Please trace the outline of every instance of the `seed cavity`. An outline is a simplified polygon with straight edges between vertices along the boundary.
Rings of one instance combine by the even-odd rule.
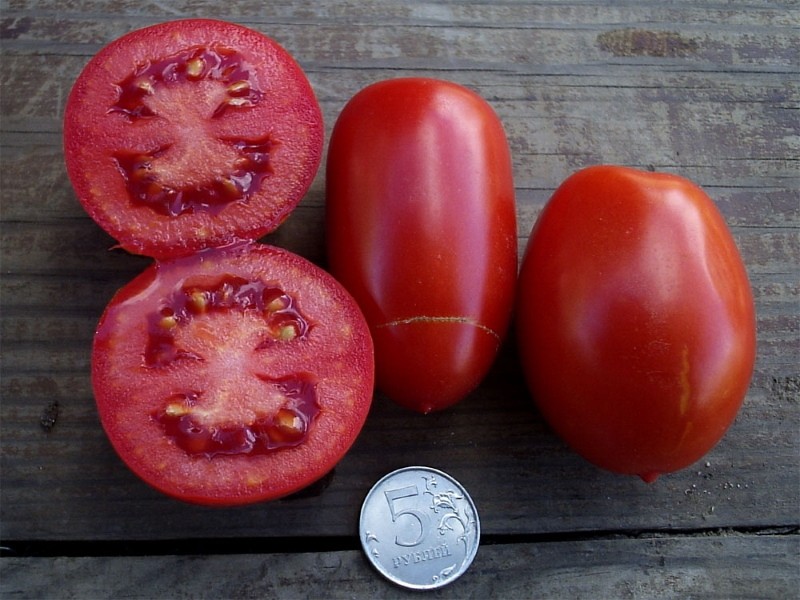
[[[180,328],[186,326],[197,316],[216,311],[254,311],[261,316],[264,322],[264,339],[254,350],[259,350],[271,347],[274,343],[282,343],[305,339],[312,327],[299,310],[294,299],[277,286],[257,280],[253,281],[237,276],[225,275],[213,281],[201,284],[187,283],[163,301],[160,309],[148,317],[148,339],[144,355],[145,365],[149,367],[165,367],[177,360],[203,360],[198,355],[179,348],[175,338]]]
[[[265,409],[259,412],[254,420],[248,423],[220,423],[209,420],[203,406],[204,400],[201,394],[193,391],[173,395],[166,399],[164,408],[154,413],[153,418],[162,427],[165,434],[177,446],[190,455],[211,458],[220,455],[244,455],[251,456],[267,454],[285,448],[299,445],[307,438],[310,428],[320,411],[315,388],[308,377],[297,377],[267,381],[284,399],[280,407],[272,412]]]
[[[178,187],[159,181],[155,166],[160,157],[170,149],[169,145],[144,153],[117,152],[114,156],[132,202],[147,205],[158,213],[172,217],[195,212],[218,212],[232,202],[246,202],[253,193],[260,189],[265,178],[272,174],[270,156],[275,146],[274,140],[266,136],[255,139],[220,139],[219,141],[234,148],[239,156],[230,167],[229,172],[212,180],[186,187]],[[258,105],[265,95],[254,86],[251,77],[252,68],[242,54],[221,45],[191,47],[157,61],[145,63],[118,84],[118,98],[108,112],[121,114],[131,122],[158,116],[148,102],[149,97],[158,93],[160,86],[195,85],[201,81],[218,82],[222,89],[222,97],[211,112],[211,119],[222,118],[230,110],[241,110]]]
[[[159,158],[169,151],[171,146],[165,146],[148,153],[118,152],[113,156],[124,179],[129,196],[133,202],[148,206],[158,213],[173,217],[187,213],[204,212],[218,213],[232,202],[244,202],[261,187],[263,182],[272,172],[270,157],[276,143],[269,136],[253,140],[220,140],[234,148],[238,155],[228,174],[199,185],[180,187],[168,186],[159,181],[154,167]]]
[[[219,82],[226,89],[228,97],[222,104],[234,97],[241,101],[215,110],[215,115],[220,116],[228,106],[254,106],[263,99],[264,94],[251,85],[251,67],[246,60],[239,52],[220,45],[214,45],[209,47],[201,46],[191,47],[160,60],[143,64],[118,84],[118,98],[116,103],[110,107],[110,112],[121,113],[132,121],[141,118],[152,117],[156,115],[147,104],[146,97],[156,92],[158,86],[205,80]]]

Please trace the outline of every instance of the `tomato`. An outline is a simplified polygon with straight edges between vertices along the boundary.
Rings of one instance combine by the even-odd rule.
[[[520,270],[517,323],[521,359],[530,390],[545,419],[564,440],[589,461],[614,472],[639,475],[648,482],[694,463],[719,441],[736,416],[748,388],[755,360],[755,321],[753,300],[746,271],[730,232],[713,202],[698,186],[678,176],[613,166],[595,166],[575,173],[557,189],[533,228]]]
[[[67,171],[77,196],[89,214],[128,251],[163,258],[187,254],[206,247],[224,245],[240,239],[255,239],[276,229],[305,194],[320,165],[324,132],[320,108],[304,73],[291,56],[275,42],[256,31],[231,23],[200,18],[163,23],[135,31],[112,42],[91,59],[77,79],[65,105],[64,146]]]
[[[136,474],[158,490],[185,501],[213,505],[235,505],[281,497],[305,487],[327,474],[349,449],[363,425],[371,403],[374,375],[372,344],[367,326],[355,302],[331,276],[299,256],[267,245],[240,243],[154,264],[117,293],[102,316],[93,344],[92,381],[101,421],[117,453]]]
[[[335,125],[328,150],[326,179],[327,243],[330,270],[358,300],[370,326],[376,350],[376,379],[379,390],[401,405],[425,413],[450,407],[474,389],[487,373],[506,334],[512,308],[517,266],[516,221],[511,159],[502,124],[490,106],[474,92],[451,82],[420,78],[381,81],[362,90],[345,106]]]

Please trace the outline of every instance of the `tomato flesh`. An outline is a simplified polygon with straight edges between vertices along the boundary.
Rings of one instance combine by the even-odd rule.
[[[306,76],[291,56],[274,41],[253,30],[231,23],[202,18],[163,23],[132,32],[107,45],[88,63],[74,84],[65,109],[64,142],[67,171],[76,193],[88,213],[128,251],[165,259],[241,240],[254,240],[278,227],[307,191],[321,160],[324,129],[320,109]]]
[[[376,347],[377,387],[393,401],[422,413],[445,409],[466,397],[486,375],[505,336],[511,314],[517,266],[516,216],[510,154],[502,125],[491,107],[474,92],[451,82],[420,78],[405,78],[380,82],[363,89],[344,107],[336,123],[329,146],[326,178],[327,244],[331,271],[357,299],[370,325]]]
[[[522,363],[531,392],[544,417],[569,445],[595,464],[615,472],[638,475],[647,481],[690,465],[711,449],[722,437],[738,413],[749,385],[755,358],[755,321],[753,300],[745,268],[725,222],[710,199],[700,188],[679,176],[600,165],[573,174],[556,191],[534,226],[520,273],[517,312],[518,340]]]
[[[206,504],[242,504],[284,496],[309,485],[329,472],[348,450],[363,425],[371,402],[374,371],[372,344],[367,326],[355,302],[331,276],[300,257],[279,249],[255,243],[240,243],[169,261],[159,261],[117,293],[105,311],[95,337],[92,361],[92,380],[101,421],[115,449],[132,470],[155,488],[182,500]]]

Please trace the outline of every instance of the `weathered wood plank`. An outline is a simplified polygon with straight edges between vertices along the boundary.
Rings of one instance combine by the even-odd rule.
[[[187,4],[175,3],[169,13],[156,4],[130,6],[118,1],[119,11],[110,15],[107,6],[81,3],[77,10],[57,10],[14,2],[5,18],[4,34],[19,43],[39,47],[54,40],[66,45],[98,45],[131,29],[159,20],[189,16],[220,17],[267,29],[280,28],[283,33],[282,42],[291,48],[304,48],[307,59],[316,54],[344,61],[433,58],[461,59],[476,62],[492,59],[505,63],[523,62],[531,56],[545,56],[554,64],[573,61],[577,50],[594,60],[624,57],[686,58],[713,61],[726,60],[736,64],[789,63],[796,54],[786,33],[796,13],[779,4],[746,12],[722,10],[715,6],[642,7],[628,4],[622,8],[602,3],[593,4],[505,3],[492,4],[424,3],[398,4],[383,1],[355,8],[344,3],[325,3],[312,8],[298,1],[277,6],[239,2],[229,9],[210,2]],[[770,44],[770,53],[759,52],[761,44]],[[770,35],[766,42],[751,34],[763,33]],[[563,37],[572,36],[576,41],[564,45]],[[481,55],[468,50],[481,45]],[[598,38],[596,29],[601,29],[606,36]],[[645,23],[649,28],[635,27],[637,23]]]
[[[611,598],[745,598],[784,599],[796,597],[800,578],[795,560],[800,550],[800,535],[716,535],[707,537],[646,538],[489,545],[482,546],[470,569],[459,579],[436,592],[436,598],[571,598],[578,599]],[[0,591],[5,598],[158,598],[350,598],[354,597],[413,598],[419,594],[393,586],[373,571],[359,551],[287,554],[267,545],[262,550],[273,554],[50,558],[5,558],[1,564]]]

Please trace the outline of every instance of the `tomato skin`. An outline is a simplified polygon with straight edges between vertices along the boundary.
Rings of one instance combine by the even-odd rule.
[[[306,193],[320,165],[324,138],[323,116],[309,82],[297,62],[275,41],[254,30],[232,23],[209,19],[188,19],[161,23],[130,32],[105,46],[88,62],[73,85],[64,110],[64,146],[66,169],[77,197],[90,216],[128,252],[160,258],[170,258],[241,240],[255,240],[277,228]],[[193,75],[189,60],[196,53],[195,66],[209,63],[203,75]],[[211,59],[224,63],[214,71]]]
[[[551,427],[576,451],[600,467],[652,481],[660,474],[676,471],[698,460],[719,441],[738,413],[749,385],[755,358],[755,312],[746,271],[731,234],[713,202],[698,186],[678,176],[614,166],[596,166],[574,173],[555,192],[533,228],[519,276],[517,313],[518,343],[524,372],[533,398]]]
[[[451,82],[421,78],[404,78],[378,82],[362,90],[347,103],[336,122],[330,142],[327,161],[327,247],[331,271],[355,297],[367,318],[376,346],[376,386],[396,403],[423,413],[450,407],[472,391],[487,373],[506,334],[512,310],[517,266],[516,218],[511,158],[502,125],[490,106],[474,92]]]
[[[363,426],[371,404],[374,379],[373,350],[368,328],[353,298],[328,274],[299,256],[280,249],[258,243],[239,243],[168,261],[157,261],[113,296],[97,327],[92,354],[92,382],[101,422],[115,450],[132,471],[151,486],[177,499],[196,504],[230,506],[280,498],[304,488],[326,475],[346,453]],[[265,306],[280,315],[287,312],[288,298],[294,303],[291,313],[302,316],[306,326],[292,340],[269,330]],[[166,340],[183,355],[165,360],[153,353],[166,344],[161,322],[154,322],[152,316],[175,320],[173,337]],[[246,454],[241,446],[253,445],[255,435],[267,428],[273,445]],[[314,401],[314,410],[305,410],[287,388],[293,386]],[[187,423],[196,430],[179,438],[183,414],[198,414],[197,421]],[[231,304],[219,290],[231,290],[230,282],[238,282],[238,301]],[[208,449],[212,433],[223,440]],[[286,292],[285,298],[267,293],[274,288]],[[183,309],[177,310],[179,297],[187,299]],[[257,296],[266,291],[261,307]]]

